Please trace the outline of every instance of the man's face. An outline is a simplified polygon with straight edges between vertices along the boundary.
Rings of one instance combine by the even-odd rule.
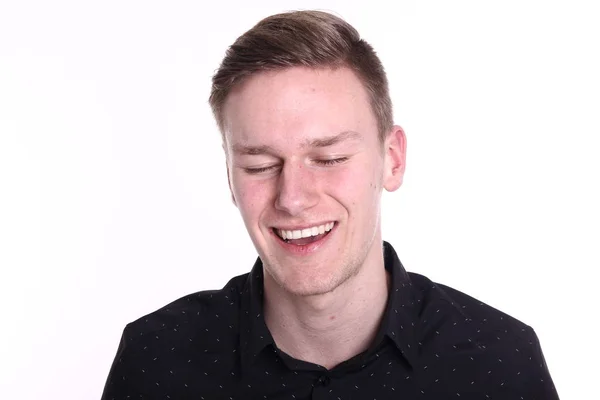
[[[260,73],[248,79],[229,95],[224,109],[225,143],[229,181],[232,195],[265,268],[265,279],[272,279],[287,291],[297,295],[312,295],[330,292],[356,274],[364,264],[375,260],[380,252],[380,200],[382,189],[395,190],[401,183],[404,166],[404,133],[396,126],[384,144],[379,141],[377,124],[364,87],[352,71],[346,68],[330,69],[312,69],[296,67],[274,72]]]

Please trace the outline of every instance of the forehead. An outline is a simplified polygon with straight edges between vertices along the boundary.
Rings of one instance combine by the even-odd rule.
[[[343,67],[332,69],[314,69],[302,67],[295,67],[277,71],[262,72],[251,77],[237,87],[229,94],[224,107],[224,131],[227,143],[260,144],[255,142],[282,142],[282,144],[298,143],[347,131],[357,132],[363,135],[376,135],[377,125],[369,101],[367,93],[362,83],[350,69]]]

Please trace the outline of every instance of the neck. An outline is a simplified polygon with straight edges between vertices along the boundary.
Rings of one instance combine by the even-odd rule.
[[[389,276],[385,270],[381,246],[376,244],[357,273],[331,292],[312,296],[299,296],[291,294],[277,285],[268,274],[265,274],[265,283],[264,306],[265,320],[278,348],[294,358],[317,364],[329,369],[368,349],[375,336],[385,310],[389,287]]]

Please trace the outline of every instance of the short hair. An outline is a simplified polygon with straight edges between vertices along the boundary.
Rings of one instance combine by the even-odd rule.
[[[224,141],[224,126],[223,107],[231,90],[253,74],[299,66],[314,68],[332,68],[347,67],[353,70],[366,89],[377,122],[380,140],[384,141],[393,124],[393,114],[387,79],[383,66],[371,45],[362,39],[355,28],[339,17],[322,11],[293,11],[270,16],[262,20],[241,36],[229,47],[221,64],[213,77],[209,102]]]

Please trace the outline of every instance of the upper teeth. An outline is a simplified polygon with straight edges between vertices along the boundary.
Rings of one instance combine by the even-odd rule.
[[[318,235],[331,230],[334,225],[334,221],[326,224],[312,227],[300,230],[283,230],[277,229],[278,234],[284,239],[297,239],[309,237]]]

